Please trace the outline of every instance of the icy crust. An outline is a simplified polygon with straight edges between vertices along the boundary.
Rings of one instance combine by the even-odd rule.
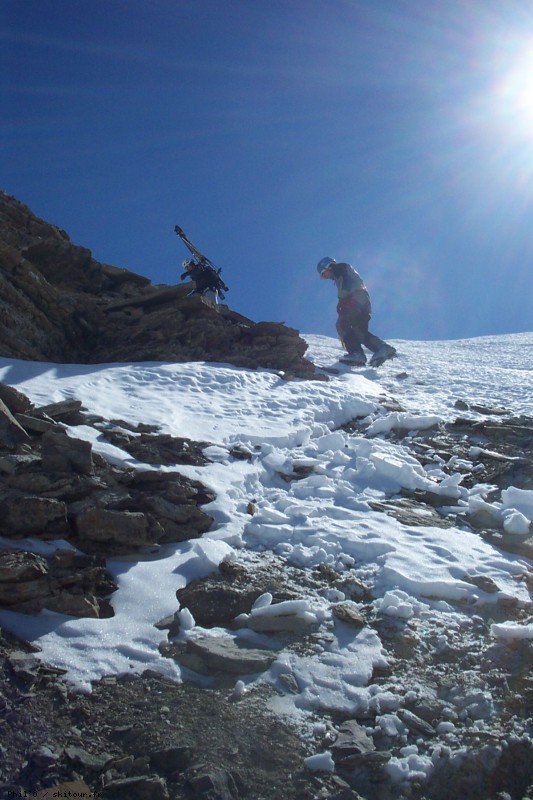
[[[532,392],[524,391],[524,383],[531,383],[530,359],[513,351],[512,362],[488,369],[478,348],[490,348],[492,356],[498,340],[483,343],[396,343],[400,358],[379,370],[348,371],[328,383],[286,382],[275,374],[209,364],[122,364],[91,366],[37,364],[3,359],[0,363],[0,380],[15,385],[39,405],[76,396],[91,413],[136,423],[160,424],[162,431],[213,443],[206,451],[213,462],[204,467],[180,466],[181,472],[206,484],[216,493],[216,500],[205,508],[217,520],[215,529],[196,542],[164,547],[142,560],[113,560],[108,565],[119,587],[112,600],[115,616],[110,619],[70,619],[44,611],[36,618],[1,611],[0,624],[39,644],[45,661],[67,671],[70,679],[81,691],[90,691],[91,681],[108,674],[121,674],[154,669],[179,680],[180,666],[160,653],[161,634],[153,624],[177,610],[176,590],[216,569],[221,561],[239,558],[247,551],[272,552],[290,565],[309,570],[324,564],[370,592],[376,619],[410,622],[417,643],[422,642],[422,630],[452,631],[465,625],[462,609],[481,609],[508,601],[522,607],[531,601],[527,585],[518,579],[533,566],[528,559],[503,553],[472,532],[455,527],[417,526],[404,525],[371,505],[398,494],[402,489],[428,491],[453,512],[481,509],[501,520],[507,533],[521,537],[532,529],[533,492],[510,487],[495,498],[492,486],[463,487],[461,473],[447,474],[437,462],[424,468],[403,445],[382,436],[393,430],[417,431],[451,417],[456,396],[504,405],[514,413],[533,413]],[[292,690],[279,697],[275,710],[296,716],[324,710],[356,715],[375,714],[375,727],[392,738],[403,736],[405,726],[397,712],[405,699],[399,690],[376,683],[372,677],[389,662],[378,626],[350,627],[335,617],[333,607],[349,597],[337,588],[322,596],[274,605],[265,596],[251,609],[251,619],[272,618],[282,631],[288,617],[316,630],[313,648],[301,653],[277,643],[281,650],[262,679],[281,688],[284,675],[292,680]],[[432,755],[409,746],[386,766],[392,779],[404,781],[428,776],[443,752],[436,747]],[[237,631],[200,628],[187,608],[179,611],[182,641],[208,636],[225,636],[265,644],[264,634],[244,627]],[[117,464],[150,469],[105,440],[105,436],[89,427],[72,429],[71,434],[91,440],[95,451]],[[503,620],[490,627],[494,640],[532,638],[532,625]],[[339,356],[339,344],[324,337],[309,337],[312,359],[329,364]],[[330,770],[331,754],[325,751],[308,762],[309,769]],[[338,428],[356,417],[363,422],[364,435],[353,435]],[[386,410],[393,388],[410,413]],[[479,699],[469,707],[471,715],[490,713],[490,699]],[[235,444],[250,455],[248,460],[235,460],[230,454]],[[452,721],[443,723],[442,733],[454,744]],[[447,633],[436,634],[437,646],[447,647]],[[484,591],[479,579],[491,581],[497,591]],[[37,549],[36,542],[20,541],[14,546]],[[398,370],[409,370],[407,379],[393,380]],[[533,335],[519,339],[531,347]]]

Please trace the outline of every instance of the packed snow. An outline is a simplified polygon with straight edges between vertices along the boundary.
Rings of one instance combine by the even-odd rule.
[[[533,415],[533,337],[532,333],[445,342],[394,342],[399,357],[378,369],[342,369],[327,382],[287,381],[272,371],[253,371],[221,364],[193,363],[149,363],[66,365],[0,359],[0,380],[26,393],[37,406],[73,397],[82,401],[85,409],[104,418],[159,425],[162,432],[211,443],[206,452],[212,463],[201,467],[179,466],[177,470],[215,490],[216,500],[204,508],[216,519],[216,527],[200,539],[147,552],[141,558],[112,559],[107,563],[120,588],[110,599],[116,616],[108,619],[76,619],[44,611],[35,617],[0,611],[0,625],[40,645],[42,659],[65,670],[78,689],[89,692],[91,681],[109,674],[141,672],[149,667],[179,681],[180,666],[158,652],[162,634],[153,624],[177,610],[176,590],[214,571],[223,559],[239,559],[247,552],[271,551],[291,565],[309,569],[323,563],[373,586],[375,609],[381,614],[404,619],[442,620],[443,629],[461,625],[460,603],[473,609],[509,597],[524,605],[531,600],[526,584],[516,579],[533,566],[527,559],[500,551],[476,534],[462,529],[404,525],[369,505],[407,489],[424,489],[442,498],[442,505],[471,510],[481,506],[501,521],[509,534],[526,535],[533,519],[533,492],[511,487],[489,500],[483,487],[463,488],[459,474],[447,475],[437,462],[424,469],[405,447],[385,437],[393,428],[411,432],[457,417],[456,400],[506,409],[516,415]],[[329,635],[306,656],[283,650],[268,672],[253,679],[276,683],[283,672],[295,675],[298,691],[280,697],[275,707],[281,712],[303,715],[317,709],[339,709],[357,715],[374,709],[380,726],[399,726],[398,697],[372,682],[373,671],[387,660],[378,633],[367,625],[357,632],[332,618],[332,605],[346,598],[333,589],[329,597],[275,604],[267,594],[258,599],[250,615],[259,627],[261,618],[270,617],[282,629],[288,618],[328,628]],[[89,426],[75,426],[68,433],[91,441],[95,451],[114,463],[135,468],[152,469],[106,441],[105,435]],[[217,634],[263,642],[260,630],[201,630],[187,609],[180,610],[181,639]],[[335,339],[310,335],[308,357],[321,367],[333,365],[343,352]],[[401,776],[429,772],[431,760],[410,749],[388,766]],[[491,627],[494,638],[533,638],[533,626],[502,620]],[[0,539],[1,546],[49,552],[67,543]],[[465,579],[474,575],[493,579],[500,591],[491,595]],[[338,426],[361,417],[367,426],[365,436],[345,432]],[[327,751],[308,760],[311,769],[332,769],[331,756]],[[251,452],[251,460],[234,460],[229,453],[236,444]],[[310,467],[310,474],[297,481],[282,480],[298,467]],[[387,411],[387,400],[398,399],[405,411]],[[249,677],[239,681],[235,691],[243,692]],[[252,498],[256,511],[252,517],[247,510]]]

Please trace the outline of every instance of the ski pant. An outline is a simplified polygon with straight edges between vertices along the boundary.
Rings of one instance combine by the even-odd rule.
[[[368,310],[355,307],[345,307],[338,308],[338,318],[336,326],[339,337],[343,345],[349,354],[354,353],[363,354],[362,345],[368,348],[371,352],[375,352],[386,343],[368,330],[370,318],[370,313]]]

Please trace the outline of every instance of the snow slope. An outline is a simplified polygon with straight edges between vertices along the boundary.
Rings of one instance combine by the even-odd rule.
[[[403,488],[424,488],[463,506],[484,501],[483,486],[469,490],[435,466],[425,470],[405,448],[379,436],[393,427],[415,430],[458,415],[453,404],[459,399],[533,416],[533,333],[445,342],[394,342],[400,356],[380,369],[347,370],[327,382],[284,381],[273,372],[245,370],[225,365],[154,363],[79,365],[44,364],[0,359],[0,379],[26,393],[36,405],[73,397],[82,400],[86,409],[105,418],[159,424],[163,432],[213,443],[207,452],[213,463],[203,467],[179,467],[180,471],[214,488],[218,498],[205,509],[217,519],[217,528],[195,542],[166,547],[142,560],[115,559],[108,563],[120,587],[111,600],[116,616],[102,620],[66,618],[47,611],[34,618],[2,610],[0,624],[41,645],[44,660],[67,670],[70,678],[81,690],[90,690],[90,681],[111,673],[139,672],[149,667],[179,679],[180,667],[158,653],[162,635],[153,624],[177,609],[175,591],[193,578],[210,573],[222,559],[252,551],[271,550],[291,564],[309,568],[324,563],[373,586],[375,607],[382,613],[406,619],[422,616],[446,630],[462,623],[455,601],[474,606],[512,597],[522,604],[531,600],[525,584],[514,579],[533,565],[525,559],[498,551],[473,533],[456,528],[408,527],[371,508],[368,502],[386,498]],[[370,683],[373,669],[386,661],[377,631],[367,627],[348,637],[345,626],[333,626],[331,604],[343,598],[339,591],[312,603],[299,604],[297,614],[311,614],[334,633],[309,656],[283,652],[263,679],[273,681],[286,671],[294,673],[301,691],[283,699],[283,711],[321,707],[360,712],[368,708],[393,709],[398,701]],[[533,518],[533,492],[509,490],[490,506],[511,531],[521,532]],[[95,450],[114,462],[135,466],[139,464],[89,426],[73,427],[71,434],[92,441]],[[326,337],[308,336],[310,358],[320,365],[330,365],[342,354],[337,341]],[[219,634],[262,638],[251,632],[203,631],[183,612],[183,637]],[[367,436],[356,436],[335,428],[357,416],[368,418]],[[533,636],[532,626],[517,627],[503,620],[494,629],[495,636]],[[463,579],[469,575],[490,576],[501,590],[489,595]],[[53,550],[58,544],[0,539],[1,546]],[[284,482],[279,476],[303,465],[315,467],[303,480]],[[235,461],[228,452],[237,442],[254,452],[251,461]],[[387,412],[379,402],[397,397],[407,412]],[[253,498],[257,511],[252,517],[246,509]]]

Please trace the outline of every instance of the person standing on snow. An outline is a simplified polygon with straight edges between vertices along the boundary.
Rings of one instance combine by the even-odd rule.
[[[347,351],[347,360],[357,366],[364,366],[366,362],[366,357],[363,350],[362,344],[374,354],[369,362],[370,366],[377,366],[396,355],[396,349],[370,332],[368,328],[371,315],[371,304],[368,291],[360,275],[350,264],[344,262],[338,263],[332,257],[325,257],[318,262],[317,269],[321,279],[329,279],[334,280],[337,288],[338,298],[337,310],[338,316],[336,327],[341,342]]]

